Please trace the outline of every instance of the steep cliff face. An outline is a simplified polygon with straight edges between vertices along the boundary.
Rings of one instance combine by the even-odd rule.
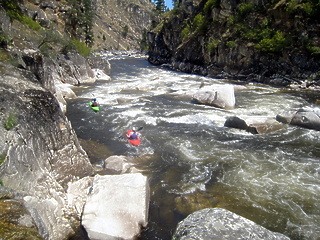
[[[65,194],[67,183],[93,173],[93,169],[86,154],[82,149],[75,134],[52,93],[42,87],[41,83],[27,70],[18,70],[10,65],[2,63],[0,67],[1,76],[0,81],[1,102],[0,121],[2,125],[0,129],[0,148],[2,161],[0,171],[0,179],[5,187],[13,189],[23,199],[36,223],[42,237],[49,239],[63,239],[74,233],[72,219],[73,211],[68,209]]]
[[[154,5],[148,0],[94,0],[93,5],[96,13],[94,21],[95,48],[99,49],[116,50],[135,50],[140,49],[140,45],[151,25],[151,22],[154,17]]]
[[[67,37],[72,38],[87,30],[80,30],[81,26],[83,29],[83,17],[89,16],[90,20],[88,27],[92,28],[93,40],[92,48],[95,50],[107,49],[105,50],[140,50],[141,41],[150,27],[151,21],[154,17],[155,5],[148,0],[85,0],[79,1],[63,0],[53,0],[49,1],[35,0],[22,0],[17,2],[24,15],[29,17],[42,27],[41,32],[47,31],[46,36],[36,42],[38,48],[40,45],[44,51],[52,42],[63,45]],[[79,12],[72,8],[71,2],[78,2],[82,4],[88,3],[90,11],[87,15],[79,16]],[[78,36],[82,42],[86,40],[84,36]],[[83,11],[83,8],[79,7],[79,11]],[[10,1],[4,0],[11,5]],[[39,31],[39,35],[44,34]],[[39,27],[33,24],[37,28]]]
[[[312,80],[315,85],[319,78],[320,57],[319,36],[320,30],[317,15],[320,11],[319,7],[314,1],[292,1],[288,0],[272,1],[255,0],[242,2],[230,0],[204,0],[200,1],[182,0],[178,7],[168,13],[154,30],[147,35],[150,43],[149,61],[155,64],[170,63],[173,69],[187,72],[220,77],[234,77],[240,79],[285,85],[289,84],[293,81]]]
[[[34,29],[22,22],[10,19],[6,11],[0,7],[0,34],[1,38],[0,57],[0,160],[0,181],[4,188],[1,187],[0,196],[7,198],[4,189],[11,189],[10,197],[17,198],[26,206],[32,217],[36,227],[42,238],[49,239],[66,239],[76,233],[80,227],[79,214],[73,205],[68,204],[66,192],[68,183],[83,177],[93,175],[93,168],[86,153],[81,147],[75,134],[68,120],[63,113],[62,109],[63,94],[60,90],[58,85],[67,82],[71,84],[81,84],[87,81],[94,81],[94,75],[86,59],[74,52],[69,52],[64,54],[58,53],[54,55],[44,55],[49,52],[39,50],[39,45],[49,32]],[[0,222],[0,238],[6,238],[11,234],[18,234],[22,226],[14,227],[15,224]],[[10,225],[10,232],[2,228],[8,224]],[[22,238],[32,239],[27,232]],[[29,223],[24,228],[30,228]],[[62,46],[57,43],[56,48]],[[59,96],[60,103],[56,101]]]

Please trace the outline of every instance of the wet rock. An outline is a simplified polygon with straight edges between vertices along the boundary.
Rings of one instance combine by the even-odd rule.
[[[311,111],[299,110],[293,117],[290,123],[292,125],[300,126],[305,128],[312,129],[320,131],[320,117],[316,113]]]
[[[299,126],[305,128],[312,129],[320,131],[320,119],[319,115],[312,111],[301,109],[297,110],[285,111],[282,113],[277,115],[276,119],[280,122],[292,125]]]
[[[96,175],[94,178],[92,191],[89,195],[83,211],[82,224],[86,230],[90,239],[133,239],[141,232],[141,226],[146,226],[148,217],[149,189],[147,178],[141,174],[124,174],[122,175],[112,175],[102,176]]]
[[[272,118],[268,117],[259,117],[255,116],[257,117],[245,117],[245,119],[242,119],[238,117],[229,117],[226,121],[224,125],[224,126],[234,128],[245,130],[248,132],[255,134],[260,134],[273,132],[278,130],[282,128],[283,126],[279,122]]]
[[[285,124],[289,124],[294,116],[297,112],[297,110],[293,110],[289,111],[285,111],[280,114],[279,113],[276,117],[276,120],[280,122]]]
[[[2,199],[0,202],[0,239],[13,239],[12,236],[14,236],[14,239],[23,239],[30,240],[43,239],[39,234],[36,226],[30,214],[23,204],[23,200],[7,199]]]
[[[197,240],[209,239],[213,240],[215,239],[219,240],[224,239],[234,240],[239,239],[253,239],[276,240],[289,240],[291,239],[279,233],[273,232],[249,220],[227,210],[219,208],[213,208],[209,209],[204,209],[193,213],[178,224],[176,231],[173,236],[173,239],[182,240],[192,239]]]
[[[234,108],[235,104],[235,100],[234,89],[232,85],[213,85],[211,86],[205,86],[203,87],[197,92],[193,95],[194,100],[198,103],[217,107],[225,109],[230,109]]]
[[[105,167],[103,167],[111,172],[111,173],[116,174],[131,173],[139,171],[134,167],[134,163],[132,162],[130,158],[123,156],[109,156],[105,161]]]

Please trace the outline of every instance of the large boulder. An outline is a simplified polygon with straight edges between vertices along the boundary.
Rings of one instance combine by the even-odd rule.
[[[202,88],[193,95],[194,100],[198,103],[213,106],[220,108],[227,109],[231,109],[235,107],[235,102],[234,87],[231,85],[213,85],[209,86],[206,86]]]
[[[281,122],[290,124],[291,125],[299,126],[305,128],[317,130],[319,131],[320,129],[320,119],[319,115],[312,111],[301,109],[300,109],[296,111],[295,110],[287,111],[284,112],[278,115],[277,115],[276,119]]]
[[[236,214],[221,208],[213,208],[209,209],[204,209],[190,214],[187,218],[180,222],[173,236],[173,239],[178,240],[186,240],[190,239],[197,240],[203,240],[207,239],[214,240],[219,240],[223,239],[227,240],[250,239],[277,240],[289,240],[291,239],[279,233],[273,232],[253,222]]]
[[[224,126],[234,128],[245,130],[248,132],[255,134],[259,134],[268,133],[279,130],[284,126],[273,118],[257,116],[251,117],[244,117],[244,119],[234,116],[228,118],[225,123]]]
[[[95,240],[103,239],[105,240],[128,239],[135,239],[139,234],[141,230],[141,226],[147,226],[149,199],[149,185],[146,177],[139,173],[135,174],[111,175],[102,176],[98,175],[94,176],[93,185],[84,208],[82,219],[82,224],[86,230],[90,239]]]

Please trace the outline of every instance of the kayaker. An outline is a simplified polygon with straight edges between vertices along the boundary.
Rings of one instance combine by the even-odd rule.
[[[138,134],[134,128],[129,134],[127,134],[128,139],[133,140],[139,139],[138,138]]]
[[[96,99],[95,97],[92,101],[92,106],[95,107],[98,105],[96,101]]]

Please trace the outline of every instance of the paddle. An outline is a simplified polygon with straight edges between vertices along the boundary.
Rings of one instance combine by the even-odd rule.
[[[143,127],[141,127],[137,129],[136,132],[137,132],[143,129]]]

